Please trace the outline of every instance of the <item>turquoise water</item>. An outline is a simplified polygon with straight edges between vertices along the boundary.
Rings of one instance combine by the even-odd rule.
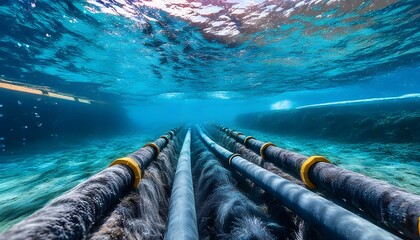
[[[399,100],[420,97],[420,13],[418,0],[321,1],[317,0],[290,1],[248,0],[207,1],[180,0],[176,1],[156,0],[80,0],[70,1],[2,0],[0,4],[0,233],[46,204],[46,203],[107,166],[112,160],[132,152],[171,128],[184,124],[214,121],[236,129],[235,116],[243,113],[336,104],[345,108],[347,103],[360,102],[374,104],[387,99]],[[327,139],[288,135],[252,129],[242,129],[245,133],[307,155],[323,154],[337,165],[393,184],[420,195],[420,144],[416,142],[393,143],[375,142],[346,142],[341,139]],[[17,91],[4,88],[6,82],[42,91],[36,94]],[[73,98],[72,102],[51,96],[46,92],[62,94]],[[413,129],[419,129],[419,123],[413,123]],[[88,100],[88,104],[83,105],[83,99]]]

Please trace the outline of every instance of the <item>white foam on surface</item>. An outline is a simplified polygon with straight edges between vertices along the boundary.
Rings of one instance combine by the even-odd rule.
[[[292,106],[292,102],[288,100],[281,100],[283,101],[279,101],[271,105],[270,108],[272,110],[279,110],[290,109]]]

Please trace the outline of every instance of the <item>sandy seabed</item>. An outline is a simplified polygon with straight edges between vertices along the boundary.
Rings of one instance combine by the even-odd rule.
[[[140,133],[103,138],[96,138],[54,146],[48,145],[42,150],[35,153],[29,150],[21,151],[13,155],[0,157],[0,209],[0,232],[3,232],[12,225],[20,221],[42,207],[51,200],[77,185],[79,183],[105,168],[115,159],[126,155],[140,148],[147,142],[152,141],[159,136],[159,133],[148,134]],[[370,143],[356,144],[342,143],[330,140],[314,139],[292,136],[265,133],[258,131],[231,126],[235,129],[239,129],[246,135],[251,135],[262,141],[270,141],[280,147],[306,155],[322,155],[338,166],[378,179],[383,180],[413,193],[420,194],[420,146],[416,143]]]

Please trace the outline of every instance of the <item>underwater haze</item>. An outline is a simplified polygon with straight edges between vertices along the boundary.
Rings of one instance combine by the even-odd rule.
[[[217,122],[290,150],[309,155],[324,155],[337,165],[390,183],[420,195],[420,65],[420,0],[124,0],[1,0],[0,5],[0,233],[74,186],[108,166],[114,159],[127,155],[172,128],[186,124]]]

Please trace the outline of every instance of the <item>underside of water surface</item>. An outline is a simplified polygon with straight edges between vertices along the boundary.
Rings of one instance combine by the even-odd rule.
[[[374,0],[362,1],[330,0],[326,1],[312,0],[228,0],[224,1],[208,0],[78,0],[72,1],[2,0],[0,7],[0,234],[21,221],[54,199],[107,167],[113,160],[130,154],[174,127],[206,123],[223,124],[265,142],[271,142],[282,148],[308,156],[322,155],[338,166],[389,183],[416,195],[420,194],[420,10],[419,0]],[[201,144],[192,136],[192,156],[201,157]],[[217,235],[228,240],[230,235]],[[252,193],[240,189],[245,196]]]

